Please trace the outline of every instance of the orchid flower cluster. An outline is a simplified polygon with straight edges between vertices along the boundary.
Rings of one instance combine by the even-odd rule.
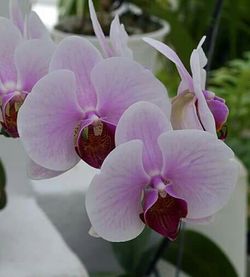
[[[73,167],[81,160],[93,167],[100,169],[99,173],[93,178],[86,195],[86,209],[95,234],[109,241],[126,241],[137,237],[143,230],[146,225],[167,238],[174,240],[177,236],[181,221],[200,223],[209,222],[215,213],[227,203],[235,187],[238,171],[232,150],[217,136],[217,132],[221,131],[227,120],[228,110],[224,100],[205,88],[206,78],[205,67],[207,60],[202,48],[205,37],[193,51],[190,59],[192,75],[188,72],[175,52],[165,44],[148,38],[143,39],[176,65],[181,78],[177,95],[171,102],[163,84],[146,68],[134,61],[132,51],[127,47],[128,36],[123,25],[120,24],[118,16],[114,18],[110,30],[110,41],[105,37],[97,18],[92,0],[89,0],[90,13],[94,29],[100,45],[101,52],[86,39],[75,36],[66,38],[58,45],[54,44],[38,16],[33,12],[25,16],[21,13],[16,0],[12,0],[10,10],[11,20],[0,18],[0,34],[1,38],[0,51],[0,122],[5,133],[14,138],[19,136],[30,159],[29,166],[29,173],[33,179],[50,178],[59,175]]]

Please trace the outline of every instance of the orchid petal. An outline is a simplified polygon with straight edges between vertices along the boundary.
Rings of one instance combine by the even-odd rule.
[[[191,58],[191,67],[193,78],[193,80],[194,92],[198,100],[197,105],[198,112],[199,114],[200,120],[205,130],[215,135],[216,135],[216,131],[215,122],[214,118],[208,106],[204,95],[202,89],[202,84],[201,63],[199,53],[195,49],[192,53]]]
[[[188,205],[188,213],[187,218],[196,219],[208,217],[214,214],[226,204],[230,197],[234,189],[236,183],[238,171],[238,166],[234,159],[234,155],[231,149],[222,142],[207,132],[198,130],[180,130],[172,132],[167,132],[161,135],[158,142],[162,152],[164,163],[162,175],[166,179],[172,183],[172,188],[176,195],[186,201]]]
[[[198,51],[200,60],[200,64],[201,68],[203,68],[207,65],[207,61],[208,61],[206,56],[202,48],[203,43],[205,42],[206,36],[203,36],[200,41],[196,49]]]
[[[162,166],[162,155],[157,142],[158,137],[163,133],[172,129],[170,122],[164,114],[156,105],[146,102],[139,102],[134,104],[127,109],[122,116],[117,126],[115,140],[117,145],[119,145],[133,139],[138,139],[142,140],[144,145],[143,158],[144,165],[147,172],[155,171],[159,170]]]
[[[46,39],[50,39],[50,34],[48,30],[34,10],[33,12],[32,10],[27,18],[26,25],[27,23],[26,29],[27,27],[27,37],[30,39],[42,39],[40,38]]]
[[[119,16],[117,15],[116,15],[111,24],[110,33],[110,38],[111,44],[116,56],[118,56],[130,58],[132,59],[133,57],[133,53],[131,49],[127,46],[128,42],[128,35],[125,29],[123,24],[120,24]]]
[[[89,235],[95,238],[100,238],[100,237],[96,232],[93,227],[92,225],[88,232]]]
[[[129,59],[120,57],[112,57],[103,61],[95,66],[91,74],[91,79],[97,94],[97,109],[101,117],[108,122],[117,125],[117,123],[124,111],[132,104],[139,101],[148,101],[158,105],[167,116],[169,116],[171,108],[169,99],[165,88],[159,80],[155,78],[153,74],[137,63]]]
[[[183,221],[189,224],[195,224],[204,225],[212,223],[214,221],[215,215],[213,215],[203,218],[196,219],[184,218]]]
[[[50,170],[40,166],[41,165],[36,164],[35,162],[28,158],[27,161],[27,173],[28,177],[34,180],[48,179],[51,178],[55,177],[64,173],[64,171],[56,171]]]
[[[190,91],[190,84],[189,86],[185,80],[181,80],[181,81],[178,87],[177,94],[178,95],[183,93],[187,91]]]
[[[0,79],[4,85],[5,82],[11,81],[14,82],[16,81],[16,70],[14,62],[14,53],[17,46],[21,41],[21,34],[16,26],[12,24],[12,22],[6,18],[0,17],[0,35],[1,39],[0,56]]]
[[[58,70],[47,75],[40,80],[35,86],[32,91],[27,97],[19,112],[18,119],[18,131],[27,153],[34,162],[46,168],[57,171],[64,171],[70,169],[80,160],[75,151],[74,144],[74,130],[77,124],[82,118],[82,111],[77,101],[76,90],[76,81],[73,73],[66,70]]]
[[[115,242],[131,240],[137,236],[142,232],[144,225],[139,216],[142,211],[141,199],[143,188],[148,182],[149,178],[146,174],[143,168],[142,159],[143,143],[138,140],[134,140],[119,146],[113,151],[109,155],[104,162],[100,174],[96,175],[89,187],[86,197],[86,209],[92,225],[96,233],[101,237],[109,241],[115,241]]]
[[[189,73],[186,69],[185,67],[176,53],[169,47],[163,43],[159,41],[149,38],[143,38],[143,40],[157,50],[166,57],[170,60],[175,64],[180,75],[183,83],[185,84],[184,88],[189,88],[189,89],[191,92],[193,88],[192,83],[192,79]]]
[[[23,34],[24,30],[24,18],[23,14],[19,5],[19,1],[15,0],[10,0],[9,5],[9,13],[11,21],[16,25],[22,34]]]
[[[17,70],[18,88],[19,86],[22,90],[30,92],[33,87],[37,81],[41,79],[44,75],[48,73],[50,59],[55,48],[54,44],[48,40],[41,40],[35,39],[33,40],[29,40],[25,42],[18,46],[15,52],[15,62]]]
[[[89,110],[94,109],[96,105],[96,95],[91,82],[90,78],[90,74],[94,66],[102,60],[101,54],[99,52],[88,40],[76,36],[72,36],[65,39],[60,43],[55,52],[52,58],[50,66],[51,71],[59,69],[67,69],[73,71],[75,75],[77,83],[77,92],[78,100],[82,107]],[[100,75],[104,75],[103,71]]]
[[[147,188],[144,190],[143,201],[143,207],[144,213],[148,213],[146,212],[157,202],[159,194],[159,191],[157,189],[151,188]],[[143,219],[144,221],[144,217],[143,215]]]
[[[101,47],[105,58],[113,56],[113,54],[112,50],[107,41],[102,29],[98,20],[92,0],[89,0],[89,7],[90,15],[94,31],[97,38]]]
[[[192,93],[188,92],[177,95],[172,101],[171,122],[172,125],[174,130],[189,129],[198,129],[203,130],[203,128],[200,122],[197,114],[196,103],[196,98]]]

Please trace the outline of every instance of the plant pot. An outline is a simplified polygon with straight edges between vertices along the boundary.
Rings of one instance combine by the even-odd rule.
[[[162,27],[158,30],[154,32],[137,35],[132,35],[130,36],[128,41],[128,45],[131,49],[133,51],[135,60],[146,67],[154,71],[157,70],[157,53],[152,47],[145,43],[142,39],[143,37],[147,37],[155,39],[161,41],[163,41],[165,37],[170,31],[170,26],[167,22],[160,20],[159,21]],[[54,28],[52,31],[52,36],[55,42],[59,42],[66,37],[74,35],[74,34],[62,32]],[[100,49],[98,41],[96,37],[92,36],[83,36],[87,39],[94,45],[99,49]]]

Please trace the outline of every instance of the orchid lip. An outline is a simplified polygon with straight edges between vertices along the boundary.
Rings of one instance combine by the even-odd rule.
[[[114,125],[103,122],[95,113],[91,112],[87,116],[88,124],[84,124],[84,121],[78,123],[75,128],[74,133],[74,143],[76,152],[80,158],[91,166],[95,168],[100,168],[103,162],[107,156],[115,147],[114,137],[115,129]]]
[[[156,175],[151,178],[150,184],[144,191],[142,203],[143,203],[143,213],[140,214],[140,217],[143,222],[151,228],[162,235],[172,240],[176,238],[178,233],[181,220],[187,216],[188,209],[187,204],[185,200],[178,197],[175,193],[173,189],[173,182],[169,179],[164,178],[160,175]]]
[[[187,208],[187,202],[184,200],[173,195],[172,195],[170,186],[168,184],[164,184],[159,176],[153,178],[153,186],[156,186],[156,188],[147,189],[144,193],[143,206],[143,213],[140,214],[140,217],[143,222],[151,228],[162,235],[169,238],[170,240],[174,240],[177,236],[179,229],[181,220],[187,216],[188,209]],[[168,191],[168,187],[170,188]]]
[[[0,121],[1,124],[3,128],[10,136],[14,138],[19,137],[18,131],[17,128],[17,117],[19,110],[25,99],[28,93],[24,91],[21,91],[15,90],[11,93],[5,94],[1,99],[1,106],[0,106],[2,114],[2,117],[1,117],[3,121]]]

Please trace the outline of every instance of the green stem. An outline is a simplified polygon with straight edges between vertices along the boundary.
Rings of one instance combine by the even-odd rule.
[[[154,272],[158,261],[168,246],[170,242],[168,238],[163,238],[159,246],[159,247],[156,252],[151,261],[151,262],[148,267],[146,271],[145,276],[149,276]]]
[[[206,69],[208,73],[209,72],[210,72],[213,58],[215,45],[218,33],[219,25],[222,12],[223,4],[224,0],[216,0],[216,1],[212,17],[210,28],[207,34],[207,53],[208,61]]]

